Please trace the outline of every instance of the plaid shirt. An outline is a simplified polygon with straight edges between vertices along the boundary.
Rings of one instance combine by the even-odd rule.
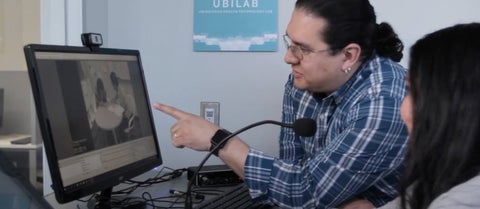
[[[397,187],[406,149],[408,134],[400,116],[401,102],[406,94],[405,81],[406,70],[398,64],[388,59],[376,56],[365,62],[341,88],[328,96],[324,96],[297,89],[293,85],[293,79],[291,74],[285,86],[282,121],[286,123],[291,123],[300,118],[311,118],[317,121],[317,131],[313,137],[296,136],[292,129],[282,128],[279,141],[280,147],[280,158],[272,157],[252,148],[245,163],[245,180],[253,197],[263,197],[283,208],[332,208],[352,198],[366,198],[377,206],[383,205],[397,196]]]

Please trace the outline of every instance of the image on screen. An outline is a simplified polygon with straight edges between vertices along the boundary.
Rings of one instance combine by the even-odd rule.
[[[136,50],[114,49],[101,49],[92,53],[88,48],[80,47],[41,45],[29,45],[24,48],[38,116],[52,178],[53,188],[59,202],[67,202],[95,192],[110,188],[123,181],[147,171],[161,164],[162,160],[154,126],[140,58],[140,53]]]

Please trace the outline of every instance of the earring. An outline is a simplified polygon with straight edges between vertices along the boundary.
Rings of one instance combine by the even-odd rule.
[[[350,70],[351,72],[351,67],[347,67],[349,68],[343,70],[345,74],[349,74]]]

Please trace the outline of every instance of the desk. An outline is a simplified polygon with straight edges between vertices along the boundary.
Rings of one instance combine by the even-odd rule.
[[[167,181],[161,183],[157,183],[148,187],[138,188],[131,194],[127,196],[130,197],[142,197],[142,193],[148,192],[152,199],[157,198],[168,197],[172,197],[164,200],[169,200],[173,201],[177,198],[178,203],[166,202],[155,202],[156,208],[184,208],[184,197],[174,197],[170,194],[170,190],[186,191],[187,184],[188,182],[186,173],[183,173],[183,175],[177,178]],[[58,209],[76,208],[81,209],[92,209],[92,204],[88,204],[83,202],[77,201],[72,202],[61,205],[58,204],[55,199],[54,194],[50,194],[46,196],[47,201],[55,208]],[[230,187],[210,187],[208,188],[202,187],[202,190],[208,190],[212,191],[209,194],[205,193],[200,193],[205,196],[204,201],[208,201],[217,197],[222,194],[226,191],[236,187],[228,186]],[[143,181],[146,179],[153,177],[159,173],[153,170],[133,179],[139,181]],[[201,204],[198,199],[192,198],[194,203],[193,208]],[[126,185],[122,185],[113,189],[113,191],[117,191]],[[81,198],[85,200],[89,198],[89,195],[88,197]],[[127,197],[123,195],[122,199]],[[148,209],[153,207],[147,206]]]
[[[25,151],[28,152],[28,176],[26,176],[35,187],[37,184],[37,168],[38,170],[37,161],[37,151],[42,147],[41,144],[34,144],[30,143],[26,144],[12,144],[11,141],[27,138],[31,138],[31,135],[23,134],[10,134],[6,135],[0,135],[0,150],[7,152],[11,151],[16,152],[21,152]],[[14,161],[13,159],[10,160]]]

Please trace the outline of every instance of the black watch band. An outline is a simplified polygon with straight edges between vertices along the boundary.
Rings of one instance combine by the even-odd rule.
[[[225,144],[228,140],[225,141],[221,144],[220,145],[221,141],[223,140],[232,133],[224,129],[219,129],[214,135],[211,139],[211,144],[210,151],[211,151],[219,144],[220,144],[219,147],[211,153],[218,157],[218,153],[220,149],[222,149]]]

